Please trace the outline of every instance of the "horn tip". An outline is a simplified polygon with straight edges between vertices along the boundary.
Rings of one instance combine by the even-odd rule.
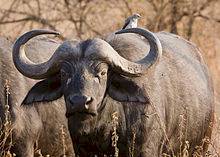
[[[126,28],[128,29],[123,29],[116,32],[115,34],[129,33],[132,33],[130,31],[143,30],[142,28]]]

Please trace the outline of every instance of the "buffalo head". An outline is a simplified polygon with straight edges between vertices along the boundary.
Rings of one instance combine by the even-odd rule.
[[[159,59],[162,53],[161,45],[157,37],[152,33],[146,30],[139,28],[131,28],[116,33],[116,34],[127,33],[135,33],[140,35],[147,39],[150,46],[150,50],[144,58],[136,62],[129,61],[118,54],[116,50],[106,41],[97,38],[79,42],[80,41],[66,41],[62,43],[48,61],[38,64],[31,61],[26,57],[24,46],[27,41],[36,36],[43,34],[53,34],[58,35],[57,32],[45,30],[33,30],[24,34],[16,40],[13,49],[13,58],[16,68],[25,76],[34,79],[44,79],[36,84],[29,92],[24,100],[23,104],[29,104],[35,102],[39,102],[52,101],[64,96],[67,108],[66,115],[68,117],[75,115],[79,115],[82,117],[95,117],[98,113],[103,100],[106,94],[108,94],[114,99],[120,101],[137,101],[136,99],[140,99],[139,101],[146,101],[141,96],[136,98],[129,98],[123,95],[123,91],[119,94],[115,94],[117,87],[109,89],[111,85],[110,79],[116,72],[122,76],[131,77],[136,77],[146,73],[147,69]],[[131,90],[136,88],[136,86],[131,84],[128,79],[126,84],[130,84],[130,91]],[[117,78],[119,83],[121,78]]]

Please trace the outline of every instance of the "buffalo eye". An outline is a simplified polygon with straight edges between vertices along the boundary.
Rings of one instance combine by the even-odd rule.
[[[100,83],[101,79],[107,74],[107,69],[104,69],[100,70],[100,68],[98,72],[97,72],[95,77],[96,77],[99,83]]]
[[[101,76],[105,76],[107,72],[107,70],[105,69],[101,71],[100,74]]]
[[[96,77],[100,78],[104,77],[107,73],[107,69],[103,68],[105,69],[100,69],[100,67],[98,71],[97,69]]]
[[[97,77],[102,77],[106,75],[107,73],[107,69],[105,64],[103,63],[99,63],[95,68],[96,74],[97,72]]]

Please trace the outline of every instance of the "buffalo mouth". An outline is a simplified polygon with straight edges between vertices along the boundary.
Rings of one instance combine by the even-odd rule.
[[[66,115],[67,118],[78,115],[85,116],[90,116],[94,117],[97,116],[97,112],[93,111],[76,111],[74,112],[67,112]]]

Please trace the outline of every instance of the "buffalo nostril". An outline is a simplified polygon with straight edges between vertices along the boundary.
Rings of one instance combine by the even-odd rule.
[[[87,109],[89,109],[89,104],[94,100],[90,97],[88,97],[86,102],[85,107]]]
[[[86,104],[87,100],[87,97],[83,96],[79,96],[77,95],[75,96],[71,96],[69,100],[71,103],[71,104],[79,106]]]
[[[77,95],[75,96],[71,96],[69,100],[72,105],[79,107],[81,106],[82,108],[83,106],[87,109],[89,109],[89,103],[90,105],[93,100],[92,97],[83,96],[79,96]]]
[[[85,108],[88,109],[89,109],[89,105],[85,104]]]

